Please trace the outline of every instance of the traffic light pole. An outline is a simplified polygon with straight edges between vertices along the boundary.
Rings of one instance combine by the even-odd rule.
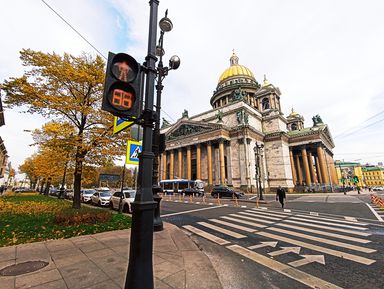
[[[139,166],[138,187],[135,200],[132,204],[133,213],[132,220],[129,261],[127,275],[125,283],[125,288],[136,289],[154,289],[153,272],[152,252],[153,244],[153,221],[154,211],[156,204],[153,199],[152,190],[152,172],[154,155],[152,151],[152,143],[154,116],[153,108],[154,102],[154,89],[156,73],[155,64],[157,59],[155,55],[156,47],[157,20],[159,0],[150,0],[150,17],[149,26],[148,53],[146,57],[146,66],[147,72],[145,92],[145,107],[142,114],[143,124],[143,141],[142,152],[139,158]]]

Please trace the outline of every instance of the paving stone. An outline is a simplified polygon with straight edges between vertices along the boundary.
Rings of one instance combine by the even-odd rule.
[[[82,253],[79,249],[71,249],[67,250],[59,251],[55,252],[51,252],[51,256],[53,261],[58,268],[66,266],[71,264],[80,263],[88,260],[87,256]]]
[[[44,243],[38,243],[36,244],[31,244],[28,246],[22,245],[24,246],[18,246],[16,249],[16,260],[18,263],[26,261],[32,261],[36,260],[47,261],[49,262],[50,258],[50,253]]]
[[[26,275],[16,276],[16,288],[20,289],[25,288],[31,288],[31,287],[57,280],[61,280],[62,278],[58,270],[56,269],[53,270],[27,274]]]
[[[0,276],[0,288],[3,289],[15,289],[15,281],[16,277],[12,276]]]
[[[73,241],[73,242],[78,249],[85,253],[106,248],[105,244],[95,239],[87,239],[89,240],[77,241]]]
[[[186,274],[185,270],[182,270],[178,272],[163,279],[161,280],[165,283],[174,288],[181,289],[185,289],[186,287]]]
[[[76,249],[76,248],[72,242],[68,239],[64,240],[55,240],[46,242],[46,245],[49,251],[51,252],[55,252],[65,250]]]
[[[112,255],[99,257],[100,258],[94,258],[92,261],[104,272],[110,277],[113,279],[115,277],[122,276],[120,275],[125,275],[127,270],[128,264],[128,259],[122,257],[115,254]]]
[[[109,281],[100,282],[102,283],[95,284],[90,287],[84,287],[81,289],[119,289],[124,287],[120,286],[113,281],[111,280],[107,280]]]
[[[11,246],[9,247],[4,247],[0,248],[0,261],[4,261],[16,259],[16,246]]]
[[[166,261],[159,264],[153,266],[154,271],[154,275],[161,280],[183,269],[176,265],[167,261]]]
[[[57,280],[50,282],[46,283],[36,286],[30,288],[34,289],[66,289],[68,288],[65,283],[64,280],[60,279],[61,280]]]
[[[159,279],[157,278],[155,278],[154,281],[154,287],[157,289],[177,289],[179,288],[174,288],[165,283]]]
[[[101,257],[112,255],[122,256],[111,249],[109,248],[104,248],[106,249],[102,249],[89,252],[84,253],[88,258],[92,260],[92,259],[96,258]]]
[[[184,266],[184,261],[183,257],[178,255],[166,253],[160,252],[154,252],[155,259],[156,257],[157,256],[169,262],[179,266],[182,267]]]
[[[88,287],[92,288],[93,285],[100,283],[109,279],[107,275],[91,261],[85,261],[87,262],[82,262],[74,264],[59,268],[61,274],[69,289],[74,289]]]

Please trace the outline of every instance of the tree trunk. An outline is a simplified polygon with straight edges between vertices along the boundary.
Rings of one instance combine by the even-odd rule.
[[[77,148],[76,156],[75,160],[74,181],[74,194],[73,203],[72,207],[75,209],[80,209],[81,207],[81,201],[80,194],[81,188],[82,168],[84,158],[85,154],[82,151],[81,145],[80,144]]]

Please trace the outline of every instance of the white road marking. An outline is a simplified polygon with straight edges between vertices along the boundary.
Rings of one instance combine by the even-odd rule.
[[[342,288],[333,284],[321,279],[284,264],[252,251],[238,245],[230,245],[226,247],[226,248],[253,261],[288,277],[312,288],[327,289],[340,289]]]
[[[288,263],[290,265],[294,267],[297,267],[305,265],[310,263],[317,262],[317,263],[325,265],[325,262],[324,255],[299,255],[305,259],[303,259],[299,260]]]
[[[256,196],[252,196],[254,197],[250,197],[249,200],[252,200],[258,197]]]
[[[371,265],[377,261],[370,259],[356,255],[351,254],[336,250],[323,247],[316,245],[285,237],[273,234],[266,232],[257,232],[256,234],[269,238],[296,245],[297,246],[303,247],[316,251],[324,253],[338,257],[350,260],[359,263],[367,265]]]
[[[177,215],[185,214],[193,212],[206,210],[220,208],[224,207],[222,206],[216,206],[214,207],[201,208],[197,209],[191,210],[179,212],[173,213],[162,215],[160,216],[163,217],[167,217]]]
[[[269,230],[281,233],[298,237],[323,243],[353,250],[366,253],[371,253],[376,252],[376,250],[359,246],[327,239],[310,235],[286,230],[278,228],[272,227],[268,227],[267,230]]]
[[[244,231],[253,233],[253,232],[257,231],[257,230],[250,228],[239,225],[238,225],[228,222],[216,219],[209,219],[209,221],[224,225],[230,227]]]
[[[311,220],[306,218],[307,216],[300,215],[305,218],[294,217],[291,217],[291,219],[298,220],[315,223],[328,225],[333,226],[338,226],[346,228],[348,228],[356,230],[367,230],[367,228],[364,228],[352,226],[342,224],[338,224],[333,222],[327,222],[315,220]]]
[[[244,219],[249,220],[256,222],[259,222],[269,224],[273,224],[274,222],[263,220],[262,220],[255,218],[245,216],[236,214],[230,214],[230,216],[236,217]]]
[[[310,215],[315,216],[317,216],[320,215],[316,212],[310,212]]]
[[[361,236],[369,236],[372,234],[368,233],[360,232],[346,229],[330,227],[329,226],[325,226],[313,224],[302,222],[291,220],[283,220],[282,222],[297,224],[304,226],[314,227],[317,228],[329,230],[341,232],[358,235]]]
[[[257,211],[259,213],[268,215],[281,217],[281,215],[286,215],[291,216],[292,214],[293,213],[280,212],[275,211],[271,210],[270,210],[267,212],[263,211],[265,210],[256,209],[258,208],[253,208],[250,210]]]
[[[281,247],[282,249],[268,253],[271,256],[277,256],[288,253],[292,253],[299,254],[299,253],[301,249],[300,247]]]
[[[259,214],[255,213],[251,212],[253,213],[243,212],[239,212],[239,214],[251,216],[257,217],[256,216],[259,218],[263,218],[277,221],[279,220],[283,220],[280,218],[273,217],[267,216],[266,216]]]
[[[261,242],[261,244],[253,245],[254,246],[249,246],[248,249],[256,249],[269,246],[270,247],[276,247],[276,246],[278,242],[276,241],[274,242]]]
[[[345,216],[345,218],[344,216],[345,220],[353,222],[357,222],[357,219],[353,217],[351,217]]]
[[[230,244],[230,242],[216,236],[208,233],[204,231],[189,225],[186,225],[182,227],[190,231],[195,234],[200,236],[204,238],[220,245],[225,245]]]
[[[243,224],[249,225],[255,227],[261,228],[265,228],[266,227],[265,225],[261,225],[256,223],[243,220],[233,218],[226,216],[221,216],[220,218],[228,220],[237,222]]]
[[[298,226],[290,225],[282,223],[277,223],[276,226],[278,226],[292,229],[297,230],[313,233],[326,236],[337,238],[344,240],[347,240],[365,244],[372,242],[369,240],[363,239],[339,234],[333,233],[317,230],[306,228]]]
[[[200,202],[196,202],[196,204],[200,204]]]
[[[317,218],[311,216],[298,214],[297,216],[301,217],[305,217],[311,219],[321,220],[326,221],[330,221],[344,224],[348,224],[360,226],[365,226],[368,224],[364,223],[357,223],[349,221],[346,221],[338,219],[334,219],[321,217]]]
[[[213,203],[208,203],[208,205],[213,205]]]
[[[247,208],[247,206],[243,205],[242,204],[241,208]]]
[[[289,209],[284,209],[284,212],[291,212],[291,210]]]
[[[268,208],[266,207],[259,207],[259,209],[264,210],[268,210]]]
[[[230,236],[238,239],[245,238],[246,238],[246,236],[229,230],[204,222],[198,222],[198,224],[216,231]]]
[[[380,215],[367,203],[366,204],[371,211],[380,222],[384,222],[384,221]]]

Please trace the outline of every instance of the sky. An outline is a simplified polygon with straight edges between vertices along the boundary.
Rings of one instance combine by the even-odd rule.
[[[162,18],[167,8],[174,29],[164,35],[165,65],[173,54],[181,57],[181,67],[165,77],[162,98],[162,116],[172,123],[179,119],[183,110],[187,109],[190,116],[212,109],[209,102],[221,74],[228,66],[233,49],[239,58],[239,64],[247,66],[253,73],[260,84],[265,74],[270,82],[280,88],[283,115],[288,116],[292,108],[304,117],[306,127],[312,126],[312,117],[318,113],[329,127],[335,144],[333,159],[375,164],[384,160],[384,16],[384,2],[380,0],[341,0],[335,1],[321,0],[240,0],[236,1],[222,0],[200,1],[160,0],[158,20]],[[147,54],[149,18],[149,0],[16,0],[10,1],[0,0],[0,31],[2,38],[0,49],[0,83],[11,77],[20,77],[25,69],[21,64],[19,50],[26,48],[51,53],[68,53],[79,56],[82,52],[107,56],[109,51],[129,53],[141,64]],[[22,113],[22,109],[4,109],[5,126],[0,127],[0,135],[4,142],[13,167],[17,169],[35,150],[31,134],[23,131],[36,129],[49,120],[37,115]],[[98,52],[70,28],[47,4],[59,14],[100,52]]]

